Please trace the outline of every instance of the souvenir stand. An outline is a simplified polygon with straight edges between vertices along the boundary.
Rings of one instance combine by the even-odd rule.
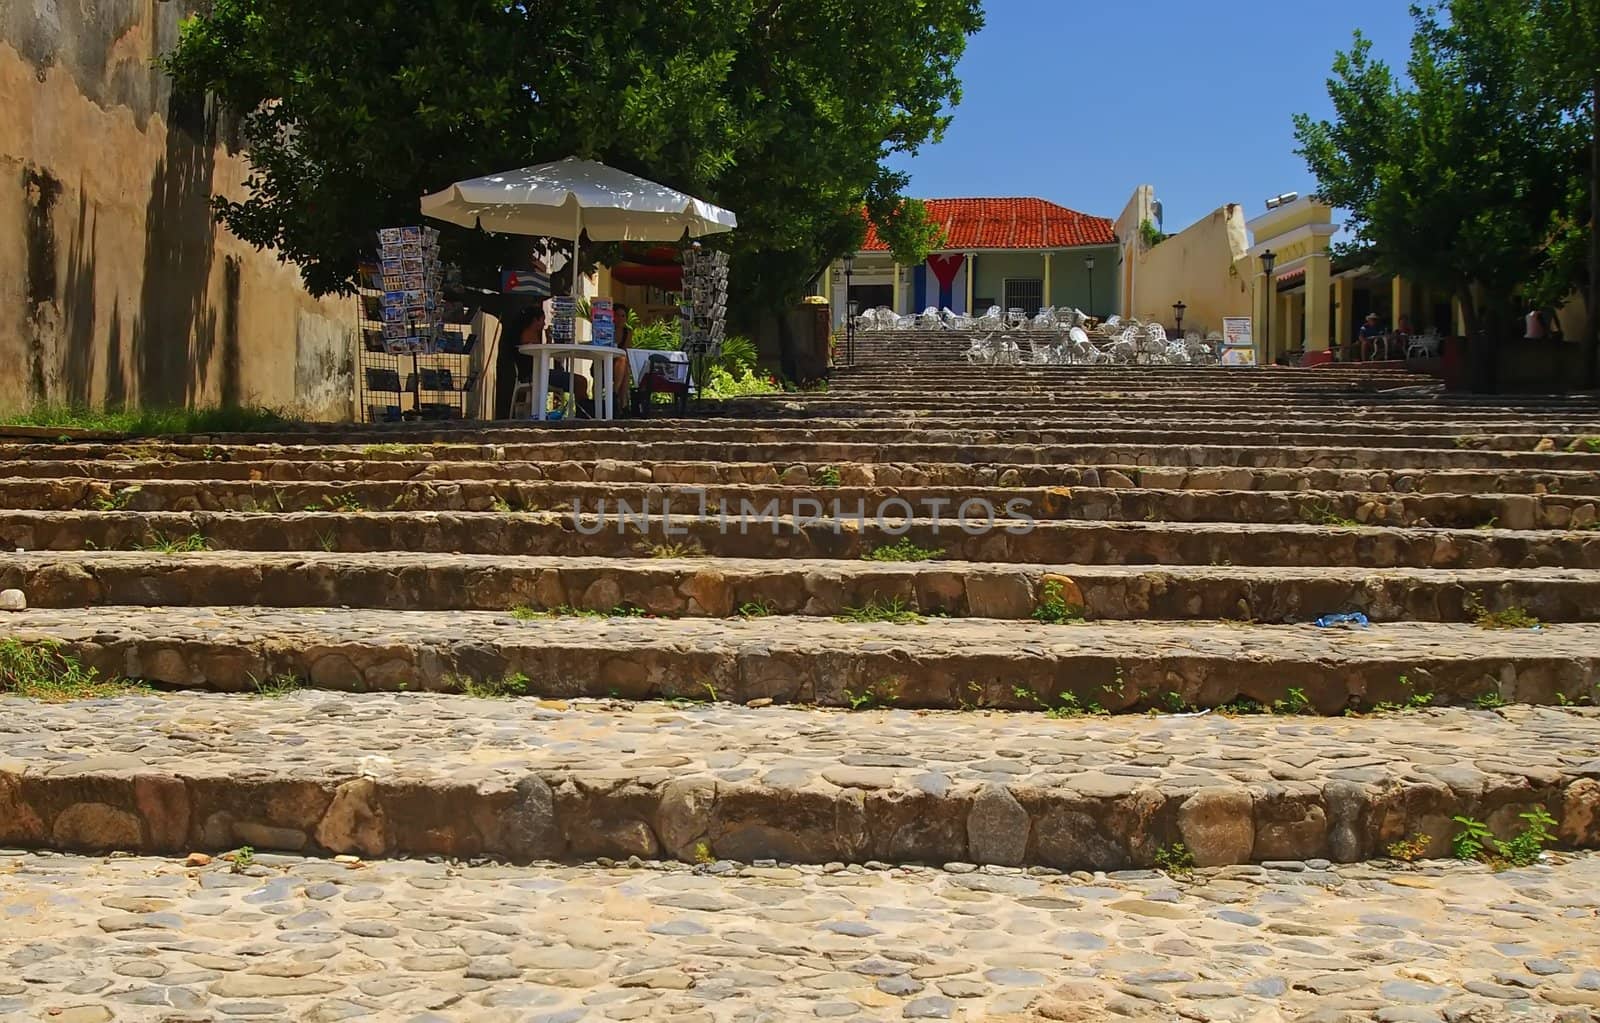
[[[361,276],[359,323],[362,346],[357,378],[360,410],[364,422],[461,419],[469,417],[468,402],[480,376],[472,367],[472,355],[478,340],[471,327],[478,311],[474,305],[445,299],[444,271],[438,259],[438,232],[432,229],[405,227],[378,231],[378,262],[365,266]]]
[[[706,250],[696,241],[684,252],[681,316],[682,350],[689,355],[697,394],[704,390],[710,363],[719,355],[725,332],[729,256],[725,252]]]

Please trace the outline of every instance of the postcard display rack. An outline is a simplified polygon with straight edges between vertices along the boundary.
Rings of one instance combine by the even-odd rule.
[[[361,414],[366,422],[460,419],[468,417],[468,398],[479,380],[470,363],[477,338],[470,331],[477,309],[444,299],[444,271],[438,257],[438,232],[430,228],[405,227],[379,230],[378,263],[367,266],[362,275],[360,325],[363,343],[359,377]]]
[[[683,271],[683,295],[681,308],[683,349],[690,357],[697,392],[703,388],[709,364],[719,354],[724,336],[727,299],[729,258],[727,253],[705,249],[697,242],[685,252]]]

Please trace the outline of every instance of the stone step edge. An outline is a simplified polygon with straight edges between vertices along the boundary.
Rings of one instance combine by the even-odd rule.
[[[1477,792],[1418,782],[1380,785],[1335,781],[1183,788],[1127,785],[1127,777],[1097,794],[1093,779],[1079,779],[1075,788],[966,783],[938,792],[815,784],[793,789],[644,770],[634,777],[551,771],[477,781],[428,776],[331,772],[321,777],[247,761],[179,772],[133,769],[92,771],[8,762],[0,770],[0,845],[71,852],[165,854],[251,848],[314,855],[486,857],[515,862],[672,857],[686,862],[779,860],[788,863],[968,863],[1094,871],[1154,867],[1157,854],[1181,842],[1200,866],[1324,858],[1345,863],[1384,856],[1390,843],[1424,837],[1428,856],[1447,855],[1456,815],[1485,820],[1502,839],[1516,832],[1521,814],[1541,807],[1555,818],[1558,842],[1569,849],[1600,846],[1600,781],[1567,775],[1538,781],[1492,774]]]
[[[776,497],[746,514],[741,504],[709,509],[705,516],[622,509],[514,513],[480,512],[246,512],[0,511],[0,550],[137,550],[201,537],[210,548],[246,551],[338,551],[346,553],[409,550],[432,553],[553,554],[574,551],[618,557],[712,557],[833,559],[852,562],[907,542],[952,563],[972,562],[1291,567],[1367,566],[1375,570],[1487,567],[1600,569],[1600,531],[1531,531],[1219,522],[1145,522],[1032,518],[1022,507],[979,508],[969,522],[954,518],[880,519],[870,502],[858,518],[851,507],[838,518],[812,517],[809,505],[794,518]]]
[[[0,479],[0,511],[68,512],[104,510],[109,505],[126,512],[286,513],[344,511],[550,512],[568,510],[578,503],[595,509],[601,499],[638,508],[670,500],[679,508],[703,498],[714,508],[727,503],[813,500],[826,509],[901,500],[914,508],[958,507],[973,499],[1001,509],[1010,500],[1028,500],[1030,515],[1051,521],[1273,525],[1312,525],[1317,517],[1343,518],[1371,526],[1461,529],[1499,528],[1515,531],[1587,529],[1600,521],[1595,495],[1304,490],[1167,489],[1136,486],[1125,476],[1113,486],[939,486],[923,485],[826,486],[799,482],[795,480],[775,483],[659,483],[641,480],[575,481],[541,480],[209,480],[140,478],[119,482],[74,478]]]
[[[1360,493],[1430,496],[1542,496],[1535,489],[1544,486],[1552,496],[1587,497],[1600,494],[1600,474],[1573,470],[1258,468],[1252,467],[1158,467],[1119,463],[1068,465],[1025,463],[836,463],[799,460],[782,464],[744,462],[599,460],[539,462],[357,460],[319,462],[271,461],[255,463],[163,463],[158,461],[29,463],[0,464],[0,480],[16,485],[104,486],[117,491],[144,482],[194,483],[341,484],[441,485],[456,484],[612,483],[660,486],[766,486],[790,488],[822,487],[811,480],[814,474],[830,467],[840,474],[842,487],[1086,488],[1085,480],[1102,480],[1100,490],[1148,489],[1184,494],[1222,491],[1241,494]],[[1442,481],[1459,489],[1437,489],[1429,484]],[[1395,489],[1404,480],[1412,489]],[[1107,473],[1128,480],[1125,486]],[[942,482],[953,475],[962,482]]]
[[[916,625],[851,625],[813,618],[776,617],[737,624],[702,620],[568,619],[524,621],[489,612],[402,612],[385,615],[386,635],[357,639],[318,626],[314,615],[235,617],[218,608],[130,617],[125,607],[92,614],[29,612],[0,620],[0,635],[25,643],[50,643],[103,675],[177,688],[253,694],[269,683],[346,692],[461,692],[468,683],[513,683],[515,694],[555,699],[593,698],[950,710],[1038,711],[1065,706],[1087,714],[1150,713],[1229,708],[1245,713],[1283,712],[1335,715],[1426,700],[1425,706],[1527,704],[1573,706],[1600,703],[1600,629],[1570,626],[1490,636],[1467,626],[1371,628],[1346,644],[1344,634],[1291,627],[1174,626],[1139,622],[1041,626],[972,619]],[[1220,652],[1201,652],[1209,632],[1236,641]]]
[[[541,611],[569,607],[602,613],[627,605],[664,618],[728,618],[755,603],[780,615],[834,616],[875,602],[929,615],[1016,620],[1033,618],[1048,588],[1091,621],[1190,620],[1303,623],[1325,614],[1360,611],[1376,622],[1473,622],[1479,605],[1494,613],[1520,607],[1547,623],[1600,621],[1600,572],[1503,569],[1282,569],[1253,567],[1032,565],[970,562],[886,563],[816,559],[677,559],[447,554],[210,551],[178,554],[103,552],[0,554],[0,588],[20,588],[35,607],[246,605],[301,607],[355,607],[406,611],[467,610],[504,612],[521,605]]]

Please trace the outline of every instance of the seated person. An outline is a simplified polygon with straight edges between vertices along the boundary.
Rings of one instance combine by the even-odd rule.
[[[1385,345],[1385,332],[1376,313],[1369,313],[1358,332],[1358,336],[1362,361],[1370,361],[1374,359],[1379,345]]]
[[[515,340],[503,346],[501,366],[504,367],[507,353],[513,360],[514,371],[520,376],[524,370],[531,378],[533,358],[518,352],[519,346],[548,343],[544,305],[540,303],[530,307],[521,314],[507,333],[507,337]],[[580,418],[594,418],[594,404],[589,395],[589,383],[586,378],[572,373],[560,366],[552,365],[548,373],[547,384],[550,390],[572,393],[575,397]]]

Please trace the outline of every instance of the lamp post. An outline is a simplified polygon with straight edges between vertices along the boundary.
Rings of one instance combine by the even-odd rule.
[[[1261,345],[1263,354],[1270,360],[1272,348],[1270,341],[1272,306],[1275,300],[1276,284],[1273,274],[1277,258],[1276,254],[1270,248],[1263,251],[1260,258],[1266,279],[1266,293],[1263,311],[1264,316],[1263,335]]]
[[[1089,316],[1094,316],[1093,310],[1094,304],[1094,271],[1096,264],[1096,258],[1092,255],[1084,258],[1084,265],[1088,273],[1089,307],[1087,311]]]
[[[842,263],[845,277],[846,289],[846,355],[848,364],[854,366],[854,344],[856,309],[856,304],[851,295],[853,267],[854,259],[852,254],[846,254]]]
[[[1181,299],[1172,306],[1175,315],[1176,331],[1179,336],[1183,336],[1182,323],[1187,306]]]

